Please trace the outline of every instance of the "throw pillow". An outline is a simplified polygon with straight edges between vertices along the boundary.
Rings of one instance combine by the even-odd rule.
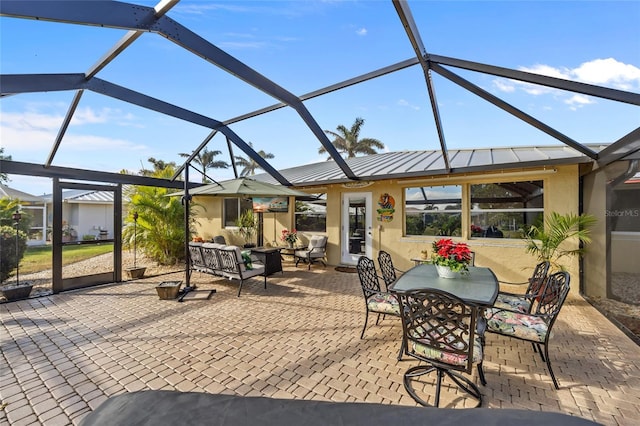
[[[249,270],[253,269],[252,266],[252,261],[250,255],[251,252],[248,250],[244,251],[241,252],[241,253],[246,269]]]

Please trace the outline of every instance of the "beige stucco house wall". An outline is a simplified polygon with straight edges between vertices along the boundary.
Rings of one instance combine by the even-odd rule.
[[[435,238],[430,236],[404,236],[404,200],[405,188],[411,187],[454,184],[462,186],[463,206],[462,224],[463,234],[458,240],[467,242],[476,255],[476,265],[490,267],[500,279],[510,281],[526,281],[536,263],[536,259],[526,253],[524,242],[514,239],[470,238],[469,193],[471,184],[496,182],[538,180],[544,180],[544,212],[572,213],[579,214],[579,165],[555,166],[556,172],[551,174],[542,169],[512,170],[491,174],[471,174],[411,179],[397,179],[373,181],[367,186],[352,188],[342,184],[336,184],[295,188],[311,193],[327,193],[326,211],[327,219],[326,233],[328,237],[327,256],[329,265],[338,265],[341,261],[341,227],[341,209],[342,195],[346,192],[371,192],[374,201],[386,192],[396,200],[394,219],[389,222],[378,222],[375,217],[375,202],[372,234],[373,254],[374,259],[381,249],[391,253],[397,268],[406,270],[414,265],[411,259],[420,257],[422,249],[431,252],[431,244]],[[227,241],[236,244],[243,243],[231,230],[222,228],[222,199],[216,197],[194,196],[194,202],[200,204],[206,209],[198,214],[197,234],[207,240],[216,235],[225,235]],[[283,245],[278,239],[282,228],[292,228],[294,223],[293,208],[287,213],[264,213],[264,244]],[[567,261],[567,266],[572,278],[572,291],[578,292],[579,259],[575,258]],[[306,243],[311,235],[301,233],[301,243]],[[294,201],[290,199],[290,206],[294,206]]]

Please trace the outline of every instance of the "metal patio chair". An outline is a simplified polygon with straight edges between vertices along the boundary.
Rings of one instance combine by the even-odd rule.
[[[403,382],[406,390],[415,401],[424,406],[432,406],[416,392],[413,382],[420,381],[420,377],[432,373],[436,374],[435,396],[433,406],[439,407],[443,379],[448,377],[463,391],[477,401],[476,408],[482,404],[482,394],[473,381],[461,373],[471,374],[476,364],[481,384],[486,384],[482,367],[483,351],[481,339],[476,330],[476,323],[479,312],[478,307],[466,304],[463,300],[447,292],[431,289],[425,290],[414,290],[399,294],[401,317],[402,315],[404,353],[424,363],[409,368],[404,374]]]
[[[485,314],[487,321],[487,331],[509,337],[531,342],[534,350],[540,354],[542,360],[546,364],[556,389],[560,388],[551,366],[548,351],[552,328],[567,296],[570,288],[570,276],[568,272],[557,272],[547,278],[542,291],[537,295],[534,313],[523,313],[505,309],[495,308],[488,309]]]
[[[514,285],[519,285],[528,284],[527,288],[524,294],[506,292],[500,291],[494,305],[495,308],[512,310],[524,313],[530,313],[536,298],[544,285],[550,265],[549,261],[543,261],[536,266],[531,276],[527,282],[514,283],[514,282],[499,281],[499,283]]]

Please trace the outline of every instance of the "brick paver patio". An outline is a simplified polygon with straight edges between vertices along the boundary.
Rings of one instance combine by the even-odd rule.
[[[241,298],[236,298],[237,284],[196,273],[193,280],[202,288],[217,288],[212,300],[192,300],[182,303],[158,299],[154,286],[161,281],[183,279],[178,274],[98,287],[1,305],[1,399],[0,424],[23,425],[74,425],[111,395],[141,390],[158,389],[338,401],[375,402],[415,406],[402,385],[402,372],[417,361],[396,359],[402,328],[397,318],[387,318],[378,325],[369,325],[364,340],[358,339],[364,319],[364,303],[356,274],[335,272],[331,267],[314,266],[311,271],[286,264],[284,275],[270,276],[266,292],[261,281],[251,280],[244,284]],[[637,425],[640,418],[640,348],[580,297],[570,297],[556,324],[550,350],[552,363],[562,389],[556,391],[541,359],[529,344],[488,334],[484,366],[488,385],[482,388],[485,407],[563,412],[609,425]]]

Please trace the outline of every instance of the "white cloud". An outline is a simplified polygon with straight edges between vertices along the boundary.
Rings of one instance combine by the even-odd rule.
[[[565,104],[569,105],[572,110],[575,110],[589,104],[592,104],[596,103],[587,96],[579,94],[575,94],[568,99],[564,100]]]
[[[492,81],[494,85],[499,91],[504,92],[510,93],[515,91],[516,90],[515,86],[512,81],[503,79],[496,79]]]
[[[367,35],[367,29],[363,27],[363,28],[356,30],[356,34],[360,36],[364,36]]]
[[[41,155],[51,149],[63,121],[63,116],[58,114],[48,114],[35,111],[31,109],[25,113],[3,112],[0,116],[0,133],[2,137],[2,144],[7,154],[16,156],[27,155],[33,160],[35,152]],[[99,137],[79,133],[77,128],[75,132],[67,132],[61,145],[65,148],[69,147],[79,151],[96,150],[103,149],[107,152],[116,152],[121,149],[136,150],[145,149],[146,147],[123,139]],[[96,112],[90,108],[77,109],[71,124],[77,126],[99,123],[123,123],[127,125],[135,120],[132,114],[123,114],[118,110],[106,108]]]
[[[577,68],[572,69],[563,67],[558,68],[542,64],[537,64],[531,67],[520,67],[521,71],[557,78],[591,84],[623,90],[631,91],[640,89],[640,68],[630,64],[625,64],[612,58],[606,59],[597,59],[580,64]],[[492,81],[493,85],[498,91],[509,93],[520,90],[530,95],[537,96],[549,94],[561,100],[573,110],[589,104],[596,104],[595,100],[585,95],[573,95],[567,92],[544,86],[540,86],[519,81],[499,78]]]
[[[640,88],[640,68],[630,64],[624,64],[612,58],[606,59],[599,59],[581,64],[577,69],[573,72],[579,81],[601,85],[608,85],[623,90],[631,90]]]
[[[397,105],[404,107],[407,107],[414,110],[419,110],[421,109],[420,106],[410,104],[409,102],[403,99],[399,99],[401,100],[398,100]]]

